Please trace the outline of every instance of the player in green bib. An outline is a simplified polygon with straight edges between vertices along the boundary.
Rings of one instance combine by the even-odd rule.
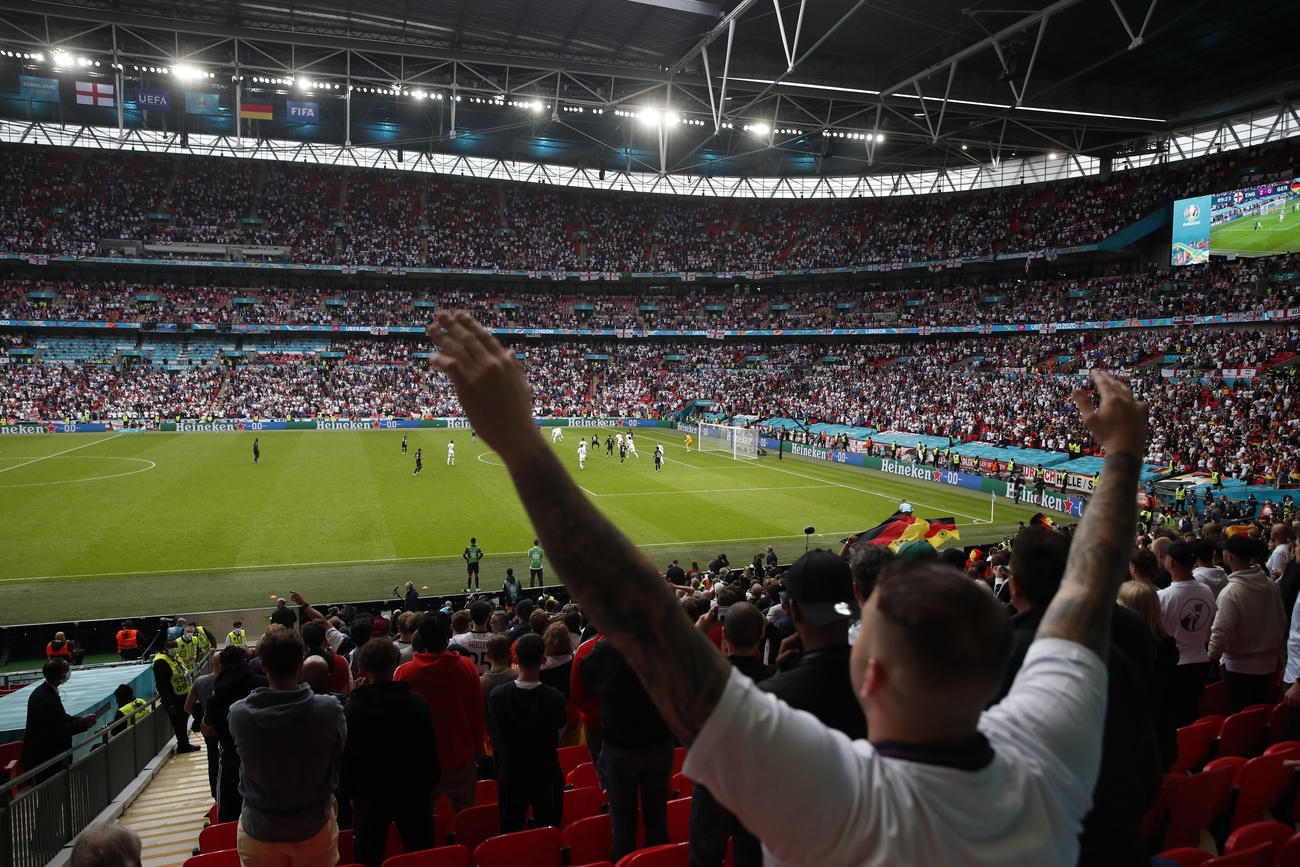
[[[463,556],[467,564],[467,588],[466,592],[479,587],[479,565],[483,555],[483,551],[476,543],[476,537],[471,537],[469,545],[464,549]]]
[[[539,541],[535,539],[532,547],[528,550],[527,555],[529,563],[530,577],[530,589],[534,586],[535,581],[537,586],[544,586],[543,575],[543,562],[544,554],[543,550],[539,545]]]

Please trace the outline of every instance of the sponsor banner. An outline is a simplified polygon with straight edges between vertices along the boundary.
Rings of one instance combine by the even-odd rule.
[[[287,101],[286,106],[285,121],[310,124],[318,124],[320,120],[319,104],[314,102],[303,102]]]
[[[20,90],[19,94],[20,98],[35,102],[58,102],[60,98],[59,83],[57,79],[20,75],[19,78]]]
[[[136,88],[136,106],[140,109],[149,109],[166,111],[170,110],[170,94],[164,91],[149,90]]]
[[[977,490],[982,490],[983,477],[955,470],[928,467],[881,458],[879,469],[884,472],[905,477]],[[871,468],[870,460],[866,465]]]
[[[185,92],[185,110],[186,114],[207,115],[219,115],[219,95],[214,93]]]
[[[698,435],[698,427],[696,424],[686,423],[679,423],[676,428],[683,433],[688,433],[692,435]]]
[[[1032,488],[1028,488],[1022,494],[1019,500],[1019,506],[1030,506],[1047,509],[1077,517],[1081,517],[1087,501],[1076,497],[1070,497],[1049,491],[1045,491],[1041,496]],[[1014,502],[1014,498],[1006,493],[1006,485],[998,482],[1001,486],[1001,496],[1008,502]]]
[[[797,456],[808,457],[830,462],[860,466],[864,466],[865,459],[862,455],[843,450],[826,449],[799,444],[791,444],[790,453]]]
[[[24,422],[10,425],[0,425],[0,435],[11,434],[77,433],[103,433],[110,429],[104,423],[61,423],[51,422],[29,423]]]

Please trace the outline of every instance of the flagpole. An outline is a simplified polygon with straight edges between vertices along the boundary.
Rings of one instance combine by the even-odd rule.
[[[997,496],[995,491],[991,491],[990,518],[990,524],[994,524],[994,511],[996,503]]]

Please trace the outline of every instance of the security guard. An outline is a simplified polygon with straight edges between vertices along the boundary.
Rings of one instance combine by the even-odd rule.
[[[131,685],[123,684],[116,688],[114,696],[118,706],[118,713],[114,722],[135,725],[151,712],[150,703],[144,699],[135,697]]]
[[[198,631],[194,624],[187,624],[178,642],[178,656],[181,667],[189,674],[198,668],[199,660],[213,649],[205,631]]]
[[[187,715],[184,710],[185,701],[191,687],[191,682],[188,673],[182,669],[178,662],[179,649],[177,641],[168,639],[163,651],[155,655],[152,664],[152,669],[161,704],[167,713],[177,741],[177,753],[197,752],[200,748],[190,744],[187,727]]]
[[[227,636],[227,646],[247,646],[247,641],[246,631],[242,627],[242,621],[236,619],[232,624],[232,629]]]
[[[1183,514],[1186,510],[1186,499],[1187,495],[1185,486],[1179,486],[1175,492],[1175,509],[1178,514]]]

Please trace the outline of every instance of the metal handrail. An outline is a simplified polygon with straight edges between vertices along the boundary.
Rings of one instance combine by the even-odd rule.
[[[150,705],[150,713],[134,723],[117,720],[75,743],[70,749],[0,785],[0,867],[44,867],[122,793],[173,737],[171,722],[157,698]],[[89,745],[88,754],[74,758]]]

